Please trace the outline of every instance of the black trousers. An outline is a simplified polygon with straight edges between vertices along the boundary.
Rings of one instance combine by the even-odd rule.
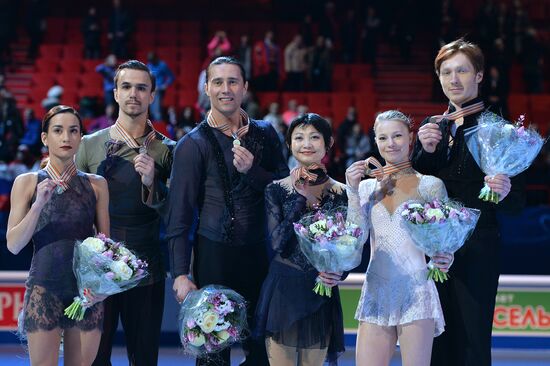
[[[197,287],[216,284],[231,288],[243,296],[247,301],[248,325],[251,331],[254,326],[254,314],[262,285],[267,273],[268,263],[265,245],[263,241],[253,245],[241,246],[229,246],[225,244],[212,241],[199,235],[194,251],[193,273]],[[259,366],[269,366],[264,341],[258,341],[249,337],[241,343],[247,359],[240,365]],[[195,365],[210,365],[221,366],[230,365],[230,347],[216,355],[203,359],[198,358]]]
[[[434,339],[431,366],[465,366],[491,366],[491,335],[496,293],[498,288],[500,249],[498,229],[494,229],[478,229],[460,250],[455,253],[455,260],[449,272],[450,279],[442,284],[437,284],[446,324],[444,333]]]
[[[150,285],[137,287],[115,295],[109,296],[104,302],[104,328],[97,356],[92,365],[97,366],[111,366],[110,361],[114,335],[118,326],[119,315],[124,329],[129,365],[135,366],[157,366],[161,326],[164,307],[165,280],[163,280]]]

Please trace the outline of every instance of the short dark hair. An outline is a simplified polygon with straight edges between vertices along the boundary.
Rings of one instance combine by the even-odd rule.
[[[78,112],[73,108],[69,106],[65,105],[58,105],[51,108],[44,116],[42,122],[42,132],[47,133],[49,128],[50,120],[55,116],[62,113],[69,113],[74,115],[78,119],[81,133],[83,133],[84,129],[83,125],[82,120]]]
[[[138,70],[146,72],[149,76],[151,81],[151,92],[154,92],[156,88],[156,78],[148,67],[143,63],[137,60],[130,60],[119,65],[116,71],[114,78],[115,90],[117,86],[119,75],[122,70],[127,69]]]
[[[462,38],[460,38],[441,47],[435,59],[434,64],[435,72],[439,77],[440,73],[440,69],[443,62],[459,53],[463,53],[467,57],[474,67],[476,73],[484,71],[484,57],[480,48],[475,44],[467,41]]]
[[[319,115],[314,113],[309,113],[296,117],[291,123],[286,134],[285,141],[290,148],[291,144],[291,139],[292,133],[295,128],[299,126],[305,126],[309,125],[313,126],[316,130],[320,132],[323,137],[327,151],[330,147],[332,135],[332,129],[330,123],[325,119]]]
[[[222,56],[214,59],[208,66],[206,70],[206,81],[208,84],[209,77],[209,73],[210,67],[215,65],[230,64],[238,66],[240,70],[242,78],[243,78],[243,83],[247,81],[246,77],[246,73],[244,67],[241,62],[237,59],[233,57],[227,56]]]

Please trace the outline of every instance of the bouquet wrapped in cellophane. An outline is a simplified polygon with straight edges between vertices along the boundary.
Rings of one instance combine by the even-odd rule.
[[[401,213],[406,228],[416,246],[428,256],[431,257],[439,253],[454,253],[463,246],[466,240],[475,228],[481,212],[480,210],[464,207],[459,203],[451,201],[443,201],[437,199],[423,204],[416,201],[412,201],[406,202]],[[443,282],[448,279],[448,275],[435,266],[431,261],[428,265],[428,278],[432,279],[436,281]]]
[[[361,263],[363,247],[368,231],[356,224],[346,221],[347,210],[346,206],[324,212],[320,210],[312,214],[303,217],[293,225],[301,250],[313,267],[320,272],[340,272],[352,270]],[[331,296],[331,288],[325,285],[318,277],[313,291],[322,296]]]
[[[523,114],[514,125],[501,117],[491,112],[484,112],[478,118],[478,124],[465,130],[464,134],[466,143],[470,152],[482,171],[489,176],[494,176],[498,174],[502,174],[513,177],[527,169],[536,157],[544,144],[544,139],[532,128],[525,128]],[[479,198],[488,201],[498,204],[500,199],[498,193],[492,191],[486,183],[480,192]]]
[[[210,285],[199,290],[190,292],[181,304],[178,320],[180,341],[183,347],[184,353],[197,357],[204,357],[217,353],[229,346],[244,339],[248,330],[247,321],[246,301],[242,296],[233,290],[218,285]]]
[[[65,309],[64,314],[71,319],[82,320],[87,309],[93,305],[89,298],[97,296],[108,296],[128,290],[136,286],[147,274],[147,263],[139,259],[120,242],[116,242],[100,233],[94,237],[89,237],[75,245],[73,261],[73,271],[76,277],[80,296],[74,298],[73,303]]]

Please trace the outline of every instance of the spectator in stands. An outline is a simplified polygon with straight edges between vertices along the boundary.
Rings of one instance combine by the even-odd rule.
[[[302,22],[300,26],[299,32],[302,37],[304,46],[308,48],[313,46],[314,37],[313,28],[313,24],[312,15],[308,13],[304,17]]]
[[[61,104],[61,99],[64,91],[63,87],[62,87],[58,85],[53,85],[48,91],[46,96],[47,97],[42,100],[41,104],[45,111],[49,111],[53,107]]]
[[[284,54],[286,76],[285,87],[286,91],[301,91],[305,90],[305,74],[307,67],[306,57],[307,53],[307,49],[304,47],[301,34],[297,34],[285,49]]]
[[[537,39],[537,33],[535,27],[529,27],[525,33],[525,37],[523,42],[524,50],[522,55],[524,78],[526,86],[527,92],[533,94],[539,94],[543,92],[543,56],[544,48]]]
[[[27,145],[21,144],[18,148],[14,160],[8,165],[8,169],[9,173],[13,179],[20,175],[25,173],[38,171],[40,168],[40,159],[34,154],[31,151]]]
[[[11,64],[13,60],[10,44],[16,37],[19,2],[11,1],[3,1],[0,5],[0,73],[4,72],[5,66]]]
[[[260,119],[261,117],[261,112],[259,103],[258,99],[256,95],[253,91],[249,90],[248,90],[243,100],[243,108],[250,117],[251,118],[256,119]]]
[[[98,232],[110,235],[108,210],[109,202],[109,192],[105,179],[96,175],[83,173],[75,168],[74,157],[82,137],[82,123],[75,109],[65,106],[57,106],[48,112],[43,121],[41,139],[49,150],[49,158],[44,168],[36,172],[21,175],[15,180],[11,194],[11,207],[6,237],[8,250],[17,255],[32,239],[34,248],[33,258],[26,283],[25,295],[19,325],[20,333],[27,338],[31,365],[58,365],[60,338],[64,339],[63,356],[65,364],[78,365],[91,365],[98,350],[104,314],[101,298],[89,299],[96,303],[88,308],[82,320],[71,320],[64,315],[64,308],[69,305],[78,294],[77,282],[73,270],[73,250],[75,243],[95,234],[94,225]]]
[[[88,13],[83,20],[81,27],[81,31],[83,36],[84,42],[84,58],[89,59],[96,59],[100,58],[101,52],[101,47],[100,43],[101,39],[101,23],[99,18],[97,15],[96,7],[92,6],[88,9]]]
[[[311,55],[310,78],[313,91],[331,91],[332,66],[332,43],[330,39],[319,36]]]
[[[241,62],[245,70],[246,75],[249,80],[252,75],[252,49],[250,43],[249,37],[246,33],[240,36],[240,42],[239,46],[236,51],[236,55],[237,59]]]
[[[481,5],[476,24],[481,48],[486,50],[490,50],[492,46],[494,40],[499,36],[497,32],[497,8],[495,0],[484,0],[483,4]]]
[[[26,108],[24,111],[24,119],[25,131],[23,137],[19,141],[19,145],[26,145],[29,149],[32,154],[36,156],[40,156],[40,151],[42,146],[42,142],[40,137],[41,133],[41,121],[35,117],[34,109],[30,108]]]
[[[412,157],[413,166],[420,174],[433,175],[443,180],[450,198],[457,200],[469,207],[483,210],[482,214],[473,233],[462,248],[456,252],[454,263],[450,271],[450,278],[438,288],[445,321],[445,332],[434,340],[432,366],[474,365],[491,366],[491,335],[496,293],[498,285],[500,252],[499,233],[496,216],[497,212],[517,212],[522,209],[524,188],[522,175],[512,178],[499,173],[493,177],[486,176],[476,163],[465,145],[464,134],[465,129],[476,125],[480,114],[486,109],[479,93],[479,85],[483,79],[484,57],[478,46],[460,39],[442,47],[435,60],[435,69],[442,88],[449,101],[449,106],[444,115],[425,119],[419,128],[418,139]],[[499,195],[500,203],[496,205],[478,199],[479,191],[485,183]],[[471,275],[474,267],[476,276]]]
[[[287,106],[287,110],[284,111],[282,115],[283,122],[284,122],[286,126],[289,126],[292,121],[298,116],[297,107],[298,106],[297,101],[294,99],[290,99],[288,102]]]
[[[111,52],[119,58],[123,59],[128,56],[127,45],[130,38],[130,35],[133,29],[133,22],[128,12],[121,7],[121,0],[113,0],[113,9],[109,21],[109,29],[107,37],[110,40]]]
[[[113,93],[114,85],[114,81],[113,81],[116,70],[117,64],[117,57],[113,54],[109,54],[106,58],[104,62],[96,67],[95,71],[99,73],[102,76],[103,80],[104,97],[105,105],[114,105],[115,102]]]
[[[177,111],[174,106],[169,106],[166,113],[167,129],[169,136],[172,140],[177,141],[185,134],[183,130],[180,126],[178,120]]]
[[[329,40],[333,43],[338,39],[336,37],[338,29],[338,21],[336,15],[335,3],[331,1],[326,1],[324,5],[323,12],[319,20],[319,35]]]
[[[9,162],[13,159],[16,153],[20,138],[21,138],[24,132],[24,129],[19,111],[17,110],[16,101],[8,90],[3,87],[0,91],[0,161]]]
[[[515,56],[517,57],[521,57],[525,54],[527,50],[524,50],[524,44],[525,36],[530,24],[530,21],[527,13],[523,7],[522,3],[518,0],[514,0],[512,3],[512,9],[510,21],[510,27],[508,30],[509,43]]]
[[[155,121],[162,121],[162,101],[167,88],[172,84],[175,78],[173,73],[165,62],[159,59],[158,55],[154,52],[150,52],[148,55],[148,63],[147,65],[156,79],[156,87],[154,99],[150,106],[151,118]]]
[[[289,174],[282,156],[279,141],[274,130],[267,122],[252,120],[241,108],[241,103],[248,86],[242,66],[235,58],[221,57],[214,60],[208,68],[205,90],[211,101],[212,108],[206,119],[179,142],[174,153],[174,160],[169,193],[169,208],[167,216],[167,237],[172,266],[173,287],[177,301],[182,302],[189,292],[213,283],[229,287],[243,295],[248,303],[249,327],[254,328],[253,316],[262,283],[267,271],[268,264],[266,251],[264,189],[267,184]],[[264,342],[248,338],[243,343],[246,359],[240,365],[261,366],[268,365]],[[230,347],[213,357],[199,358],[197,365],[230,366]],[[194,222],[197,211],[200,217],[196,232]],[[189,236],[196,238],[193,246]],[[191,269],[191,255],[194,263]]]
[[[488,72],[484,78],[482,90],[484,98],[487,100],[489,108],[493,112],[506,118],[508,117],[507,99],[508,97],[508,85],[505,85],[496,66],[491,66]]]
[[[358,124],[356,110],[354,106],[349,106],[347,112],[345,119],[341,123],[338,127],[336,137],[336,142],[338,147],[341,151],[345,151],[347,147],[346,144],[347,138],[351,133],[354,125]]]
[[[92,121],[88,128],[87,134],[90,134],[96,131],[104,129],[109,127],[113,125],[115,121],[115,108],[113,104],[109,104],[105,106],[105,113]]]
[[[216,55],[228,55],[231,51],[231,44],[227,36],[225,31],[219,30],[215,34],[207,46],[208,54],[210,57],[214,57]]]
[[[131,60],[120,65],[115,75],[115,98],[119,106],[118,118],[114,125],[83,137],[76,159],[77,166],[83,171],[101,175],[108,180],[110,194],[111,235],[114,240],[124,241],[128,249],[139,252],[140,258],[147,261],[149,275],[136,287],[125,292],[110,296],[104,302],[106,316],[104,321],[102,339],[94,365],[110,365],[111,354],[114,338],[120,319],[125,333],[126,345],[129,365],[157,365],[164,300],[165,278],[159,235],[161,217],[167,192],[167,181],[170,174],[174,142],[156,131],[147,118],[148,109],[154,98],[155,80],[149,68],[139,61]]]
[[[282,150],[285,161],[287,161],[289,153],[285,141],[285,137],[287,129],[287,126],[285,125],[279,112],[279,104],[276,102],[272,102],[269,107],[269,113],[262,119],[270,123],[277,133],[277,137],[278,136],[281,143]]]
[[[352,127],[351,133],[347,136],[346,141],[346,149],[343,151],[345,155],[345,165],[344,163],[346,169],[352,164],[356,161],[363,160],[371,155],[372,148],[370,139],[368,135],[364,133],[360,124],[356,122]]]
[[[375,68],[376,64],[375,59],[376,59],[378,39],[381,26],[381,21],[377,14],[375,6],[369,5],[367,8],[367,13],[365,21],[363,27],[361,31],[361,42],[362,60],[367,63],[373,65],[373,72],[375,72]]]
[[[253,57],[252,59],[253,63],[254,89],[257,91],[271,91],[276,90],[279,78],[280,59],[280,52],[279,47],[275,44],[273,31],[267,31],[263,40],[256,43],[254,47]]]
[[[356,56],[356,52],[358,40],[358,25],[355,12],[353,9],[348,9],[346,13],[345,19],[341,22],[340,31],[341,55],[341,61],[344,63],[351,63],[355,62]]]
[[[42,0],[32,0],[27,4],[26,19],[26,29],[30,39],[28,51],[28,59],[34,59],[37,55],[39,46],[42,41],[43,35],[46,30],[47,1]]]
[[[197,125],[197,120],[195,116],[195,111],[193,107],[191,106],[186,106],[183,110],[181,115],[181,119],[178,120],[179,125],[183,127],[182,128],[188,132]]]

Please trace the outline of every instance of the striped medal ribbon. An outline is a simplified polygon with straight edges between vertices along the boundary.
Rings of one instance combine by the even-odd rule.
[[[248,114],[242,109],[240,109],[241,127],[235,132],[231,132],[231,136],[234,138],[233,145],[241,145],[240,140],[249,130],[249,124],[250,120]],[[209,126],[218,130],[224,133],[229,130],[231,126],[228,122],[222,123],[218,122],[214,117],[211,110],[207,117],[207,122]]]
[[[406,161],[396,164],[387,164],[383,167],[377,159],[373,157],[369,157],[365,162],[365,174],[371,177],[375,178],[380,182],[384,177],[396,172],[406,169],[411,167],[412,165],[410,161]],[[375,166],[375,169],[371,169],[369,165]]]
[[[71,161],[68,166],[66,166],[64,170],[61,174],[58,169],[52,164],[50,159],[44,169],[52,180],[56,183],[56,193],[61,194],[70,188],[69,183],[72,178],[77,174],[77,169],[74,161]]]
[[[445,119],[454,121],[455,120],[484,110],[485,108],[483,101],[473,104],[451,113],[448,113],[448,109],[443,115],[437,115],[430,117],[434,119],[438,124],[441,120]]]
[[[150,128],[150,132],[146,136],[142,145],[139,144],[124,128],[121,123],[117,120],[113,126],[113,127],[116,132],[120,137],[125,144],[131,148],[138,149],[140,154],[146,154],[151,143],[156,137],[156,131],[153,126],[150,120],[147,120],[147,124]]]

